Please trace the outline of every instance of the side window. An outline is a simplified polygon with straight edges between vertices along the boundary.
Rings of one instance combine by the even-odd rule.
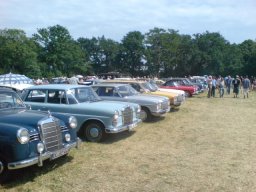
[[[114,88],[112,87],[99,87],[98,90],[97,94],[100,96],[113,96],[114,92]]]
[[[140,92],[140,86],[137,84],[133,83],[129,84],[137,91]]]
[[[165,83],[167,84],[165,85],[169,86],[173,86],[173,82],[171,81],[169,81]]]
[[[45,101],[46,91],[47,90],[30,90],[27,97],[26,96],[25,101],[32,102],[38,102],[43,103]]]
[[[48,93],[48,97],[47,99],[48,103],[62,104],[66,104],[67,103],[66,100],[66,96],[65,91],[61,90],[49,90]]]

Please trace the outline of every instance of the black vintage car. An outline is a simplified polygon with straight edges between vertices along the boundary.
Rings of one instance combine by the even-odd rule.
[[[43,161],[47,159],[52,160],[64,155],[68,154],[69,150],[74,147],[78,147],[80,140],[77,136],[75,129],[77,125],[77,121],[75,117],[62,115],[61,114],[36,111],[27,109],[21,99],[15,91],[7,88],[0,88],[0,183],[8,179],[10,171],[30,166],[36,164],[39,166],[43,166]]]

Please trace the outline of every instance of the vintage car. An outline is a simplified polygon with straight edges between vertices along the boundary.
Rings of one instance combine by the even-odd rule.
[[[107,101],[103,101],[93,90],[90,86],[63,84],[50,84],[48,85],[42,85],[34,86],[24,90],[22,97],[25,103],[35,110],[39,110],[56,112],[73,115],[76,117],[78,122],[77,131],[78,136],[92,142],[100,142],[106,135],[106,133],[116,133],[134,129],[140,121],[140,106],[134,103],[130,103]]]
[[[178,77],[180,78],[176,77],[178,78],[172,78],[168,80],[171,80],[178,83],[183,86],[192,86],[196,88],[197,92],[197,94],[203,92],[204,90],[203,91],[203,87],[200,83],[196,83],[190,82],[192,81],[188,78],[184,78]]]
[[[43,166],[43,161],[48,159],[52,160],[64,155],[68,154],[69,150],[74,147],[78,147],[80,140],[77,136],[75,129],[77,125],[77,119],[73,116],[61,115],[61,114],[36,111],[29,110],[15,91],[5,88],[0,88],[0,181],[2,182],[6,180],[12,170],[23,168],[36,164],[40,166]]]
[[[152,116],[157,117],[164,115],[165,113],[170,111],[169,103],[169,99],[166,97],[162,97],[160,96],[156,97],[148,95],[141,94],[137,92],[134,88],[127,84],[108,84],[104,83],[106,84],[98,84],[90,86],[94,89],[94,90],[103,100],[118,101],[127,102],[131,102],[139,104],[141,107],[141,117],[142,121],[147,121],[152,119]]]
[[[170,80],[167,81],[162,85],[158,87],[163,88],[168,88],[172,89],[183,90],[185,92],[185,96],[188,97],[192,97],[192,95],[194,95],[198,93],[197,90],[197,88],[193,86],[183,86],[178,83],[178,82]]]
[[[135,80],[121,80],[116,79],[112,80],[107,80],[101,83],[114,83],[129,84],[136,90],[141,93],[146,94],[160,96],[164,96],[169,98],[170,102],[170,108],[172,107],[176,107],[180,105],[180,103],[178,101],[178,94],[174,93],[172,93],[161,91],[151,91],[149,87],[146,86],[148,86],[148,82],[147,81]]]

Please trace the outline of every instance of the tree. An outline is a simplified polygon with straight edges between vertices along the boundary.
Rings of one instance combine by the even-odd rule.
[[[225,65],[223,61],[224,60],[224,56],[223,54],[228,43],[219,33],[211,33],[207,31],[205,33],[201,34],[196,34],[194,35],[195,39],[195,43],[199,49],[199,53],[198,53],[200,58],[199,61],[199,65],[202,70],[201,73],[208,74],[214,74],[214,75],[218,74],[222,74],[224,71],[223,72],[224,67],[223,66]]]
[[[127,72],[133,76],[137,76],[141,74],[142,73],[144,64],[143,59],[145,58],[144,54],[145,50],[143,43],[144,37],[139,31],[132,31],[134,32],[129,32],[122,40],[122,52],[119,59],[120,59],[121,66],[120,66],[123,70]]]
[[[85,55],[81,48],[75,40],[73,40],[67,29],[59,25],[46,28],[38,29],[38,33],[33,35],[33,39],[38,45],[41,49],[39,57],[40,61],[45,64],[44,69],[47,76],[60,76],[64,75],[67,76],[71,76],[74,74],[87,73],[88,64],[85,59]]]
[[[241,52],[243,57],[242,56],[242,61],[243,67],[241,71],[243,75],[254,76],[255,76],[256,66],[256,42],[251,40],[247,40],[245,41],[239,45],[239,48]]]
[[[4,30],[0,30],[0,64],[1,68],[0,71],[3,73],[8,73],[10,72],[15,73],[19,73],[24,74],[33,78],[40,76],[41,76],[39,65],[37,62],[37,57],[36,46],[32,40],[26,37],[26,35],[24,31],[16,29],[6,29]]]

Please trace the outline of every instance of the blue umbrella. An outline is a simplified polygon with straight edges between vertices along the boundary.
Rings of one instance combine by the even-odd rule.
[[[16,74],[9,73],[9,74],[0,75],[0,84],[2,85],[6,85],[21,84],[33,84],[33,80],[29,78],[24,75]]]

